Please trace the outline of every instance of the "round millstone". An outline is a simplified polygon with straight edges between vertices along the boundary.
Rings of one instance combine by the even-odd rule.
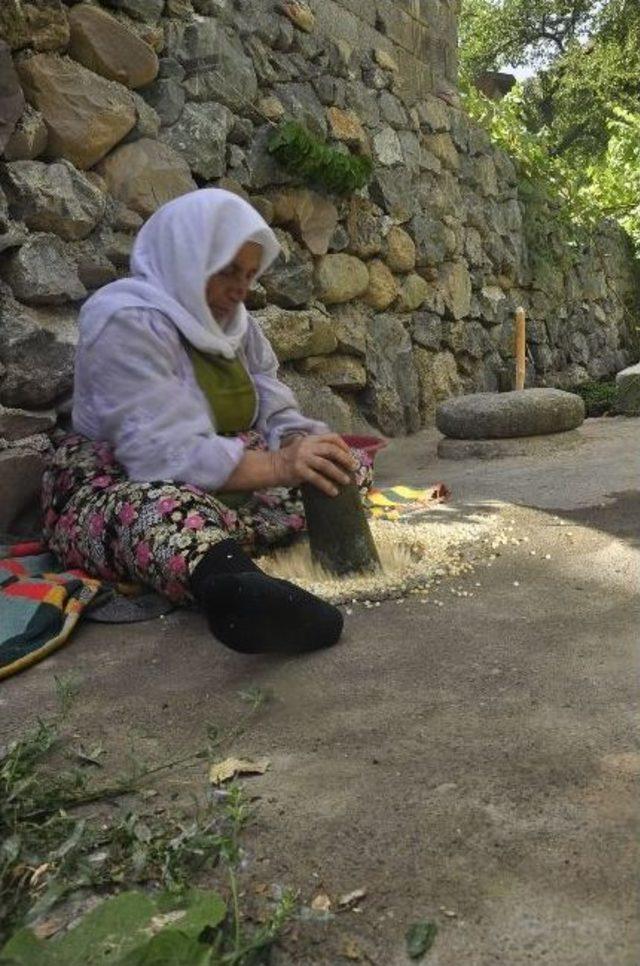
[[[485,439],[457,439],[445,437],[439,441],[437,452],[439,458],[445,460],[488,459],[501,459],[513,457],[549,457],[561,452],[574,449],[585,441],[579,432],[573,430],[554,434],[524,437]]]
[[[578,395],[551,388],[538,388],[504,393],[480,393],[451,398],[439,405],[436,414],[436,426],[446,437],[463,440],[485,440],[539,436],[570,431],[581,425],[585,416],[584,402]]]

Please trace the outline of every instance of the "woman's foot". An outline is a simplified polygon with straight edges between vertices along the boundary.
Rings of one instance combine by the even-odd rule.
[[[211,631],[226,646],[243,653],[298,654],[332,646],[339,640],[343,625],[343,616],[338,609],[290,583],[264,574],[233,540],[226,540],[207,553],[194,572],[191,582],[194,596],[206,614]]]

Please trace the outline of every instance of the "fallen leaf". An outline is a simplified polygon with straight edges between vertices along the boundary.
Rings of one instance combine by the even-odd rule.
[[[95,753],[88,753],[80,748],[73,752],[80,762],[100,768],[104,765],[98,759],[98,755]]]
[[[283,13],[291,20],[294,25],[304,32],[311,32],[315,22],[315,16],[308,5],[302,0],[288,0],[283,3],[281,8]]]
[[[355,905],[367,895],[366,890],[362,889],[357,889],[344,895],[339,899],[338,904],[343,911],[353,907]]]
[[[156,915],[151,918],[148,928],[153,935],[160,931],[168,925],[172,925],[184,918],[186,914],[186,910],[175,910],[173,911]]]
[[[326,893],[320,893],[311,901],[311,909],[320,912],[329,912],[331,908],[331,901],[329,897]]]
[[[406,936],[407,951],[410,958],[416,960],[420,959],[427,953],[434,943],[437,933],[437,926],[434,921],[424,920],[419,922],[412,924],[407,931]]]
[[[347,939],[344,944],[342,950],[342,955],[350,960],[359,961],[363,959],[363,953],[357,942],[352,939]]]
[[[263,775],[271,765],[267,758],[256,762],[234,758],[229,758],[211,766],[209,774],[209,779],[212,784],[219,785],[224,783],[239,775]]]
[[[58,918],[53,917],[48,919],[42,920],[33,927],[33,932],[38,939],[46,939],[54,935],[61,929],[64,924],[63,920]]]
[[[35,887],[44,874],[48,871],[50,867],[50,863],[43,863],[34,870],[31,876],[30,881],[30,886]]]

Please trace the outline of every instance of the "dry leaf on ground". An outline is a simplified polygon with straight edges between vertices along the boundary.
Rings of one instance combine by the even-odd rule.
[[[329,897],[326,893],[320,893],[311,901],[311,909],[320,912],[328,912],[331,908],[331,901]]]
[[[224,783],[239,775],[261,775],[265,773],[271,764],[266,758],[258,761],[253,761],[234,758],[228,758],[221,762],[212,765],[209,772],[209,779],[212,784],[219,785]]]
[[[363,960],[363,952],[356,941],[352,939],[347,939],[345,942],[341,952],[342,956],[351,960],[358,961]]]
[[[44,940],[56,934],[64,925],[64,919],[53,917],[51,918],[42,920],[33,927],[33,932],[38,939]]]
[[[338,902],[340,909],[344,911],[352,908],[367,895],[366,890],[362,889],[357,889],[342,896]]]

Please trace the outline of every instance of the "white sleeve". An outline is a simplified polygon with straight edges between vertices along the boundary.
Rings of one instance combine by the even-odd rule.
[[[114,447],[116,459],[124,466],[130,478],[136,481],[167,480],[195,485],[211,491],[222,489],[245,453],[242,440],[216,435],[207,401],[196,384],[192,385],[179,373],[182,348],[177,331],[163,315],[152,310],[132,309],[121,311],[113,316],[95,341],[87,345],[80,344],[76,365],[76,385],[86,388],[74,405],[74,426],[83,433],[82,398],[88,395],[100,436]]]
[[[269,342],[254,319],[249,316],[249,326],[245,343],[248,370],[252,378],[259,397],[259,410],[257,428],[266,438],[270,449],[279,449],[281,439],[285,436],[296,433],[307,435],[316,435],[328,433],[330,428],[324,423],[307,418],[301,413],[296,399],[292,391],[278,379],[278,363],[277,358]]]

